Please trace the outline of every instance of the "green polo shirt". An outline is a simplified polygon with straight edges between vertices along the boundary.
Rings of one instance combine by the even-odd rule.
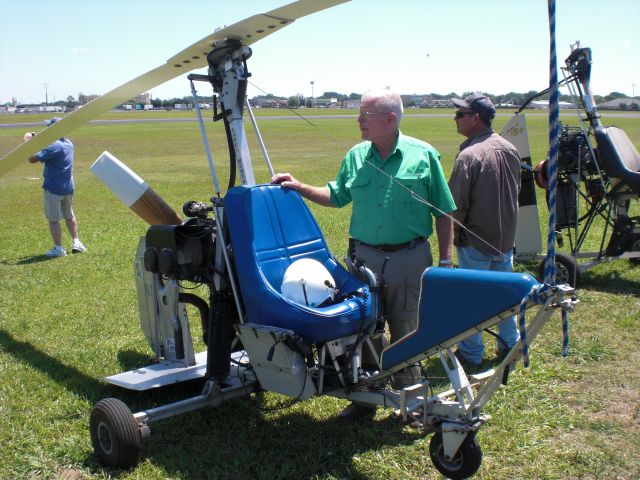
[[[437,150],[427,143],[400,133],[395,148],[383,163],[377,150],[369,140],[352,147],[345,157],[335,181],[328,183],[331,201],[338,208],[353,202],[349,233],[354,238],[371,245],[404,243],[419,237],[429,237],[433,231],[433,217],[454,211],[456,207],[443,174]]]

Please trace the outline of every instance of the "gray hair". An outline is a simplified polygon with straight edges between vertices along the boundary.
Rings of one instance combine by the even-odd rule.
[[[398,127],[399,127],[403,114],[403,104],[401,96],[395,91],[387,89],[382,89],[380,90],[367,90],[362,96],[361,101],[369,100],[373,100],[376,106],[379,106],[383,110],[395,113]]]

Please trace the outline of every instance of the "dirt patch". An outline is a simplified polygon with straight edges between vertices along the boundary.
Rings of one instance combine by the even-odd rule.
[[[56,473],[55,480],[80,480],[84,478],[84,474],[80,471],[72,468],[62,468]]]

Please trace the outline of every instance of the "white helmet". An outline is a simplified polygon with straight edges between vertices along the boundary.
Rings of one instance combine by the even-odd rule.
[[[335,282],[331,274],[319,261],[308,258],[303,258],[292,263],[285,272],[281,289],[284,297],[294,302],[313,307],[316,307],[328,300],[333,300],[335,295]]]

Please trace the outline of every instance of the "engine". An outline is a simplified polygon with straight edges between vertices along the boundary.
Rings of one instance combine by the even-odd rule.
[[[577,197],[580,190],[579,183],[583,182],[587,200],[591,203],[595,203],[605,195],[605,185],[597,162],[589,146],[586,133],[579,127],[562,126],[559,133],[558,146],[558,170],[556,208],[556,225],[558,229],[573,228],[578,224]],[[537,185],[541,188],[549,189],[548,158],[536,166],[534,170],[534,177]]]
[[[184,225],[155,225],[148,228],[146,236],[146,249],[144,255],[144,265],[146,270],[155,273],[177,280],[186,280],[204,283],[208,283],[213,265],[214,246],[216,229],[214,220],[207,217],[207,212],[213,209],[198,202],[187,202],[183,208],[184,213],[191,217]]]

